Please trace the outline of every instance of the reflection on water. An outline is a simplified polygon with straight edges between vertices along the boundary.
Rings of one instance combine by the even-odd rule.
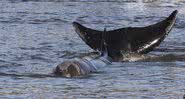
[[[184,15],[185,4],[184,0],[117,0],[119,1],[111,0],[30,0],[1,0],[0,3],[0,81],[0,98],[5,99],[23,99],[27,98],[34,99],[61,99],[61,97],[66,98],[116,98],[126,98],[131,99],[135,98],[164,99],[181,99],[185,91],[184,82],[185,84],[185,67],[184,58],[185,43],[184,36],[185,24]],[[179,11],[175,27],[162,44],[152,52],[149,54],[158,56],[157,58],[145,61],[135,62],[114,63],[113,65],[108,66],[97,73],[92,74],[87,77],[70,79],[55,76],[52,74],[53,68],[64,60],[76,57],[81,57],[95,54],[77,35],[71,24],[73,21],[77,21],[89,27],[101,30],[105,27],[109,30],[123,27],[134,26],[144,26],[158,22],[168,16],[172,11],[178,9]]]

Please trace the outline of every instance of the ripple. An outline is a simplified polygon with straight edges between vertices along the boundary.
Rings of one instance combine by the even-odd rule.
[[[57,23],[55,22],[60,23],[68,23],[68,21],[56,18],[52,18],[48,19],[36,19],[30,20],[29,24],[39,24],[52,23]]]
[[[25,74],[13,74],[0,72],[0,76],[5,76],[12,77],[16,78],[14,77],[18,78],[19,77],[26,78],[24,77],[38,78],[42,78],[55,77],[56,78],[57,77],[58,79],[59,76],[56,76],[52,74],[47,74],[49,75],[43,74],[33,74],[29,73]]]
[[[23,64],[21,64],[13,62],[9,62],[4,60],[0,60],[0,65],[1,63],[0,68],[8,68],[20,66],[23,66]]]
[[[21,99],[30,98],[34,99],[43,98],[55,98],[57,99],[62,97],[71,98],[132,98],[155,98],[157,99],[180,98],[184,95],[185,71],[185,56],[184,23],[184,0],[177,0],[174,2],[168,0],[162,1],[148,0],[143,3],[142,0],[79,0],[0,0],[1,9],[0,14],[0,43],[1,47],[0,52],[0,98],[14,98]],[[152,23],[156,23],[168,16],[171,11],[176,9],[180,9],[175,27],[162,44],[152,52],[145,56],[150,59],[136,62],[132,62],[114,63],[113,65],[109,65],[98,72],[81,78],[65,78],[56,76],[51,73],[54,67],[65,59],[80,58],[87,56],[96,56],[98,53],[91,50],[77,35],[71,25],[72,21],[76,20],[89,27],[100,30],[105,26],[111,29],[133,26],[143,26]]]
[[[0,23],[7,24],[12,23],[16,23],[23,24],[25,21],[20,18],[14,18],[16,17],[8,18],[9,19],[1,17],[0,19]]]

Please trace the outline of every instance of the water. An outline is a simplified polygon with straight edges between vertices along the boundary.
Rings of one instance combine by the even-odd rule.
[[[143,4],[142,0],[118,0],[117,2],[112,0],[101,0],[101,2],[90,0],[88,3],[87,0],[29,0],[0,0],[0,80],[0,99],[46,99],[77,98],[81,99],[96,98],[133,99],[182,99],[185,92],[185,61],[185,46],[184,34],[185,30],[185,1],[183,0],[152,0],[149,1],[145,0]],[[56,65],[67,59],[92,55],[93,50],[88,47],[78,36],[74,31],[71,22],[77,21],[89,27],[101,30],[105,27],[109,30],[123,27],[134,26],[144,26],[158,22],[168,16],[172,11],[178,9],[179,11],[176,24],[172,31],[161,45],[148,55],[159,55],[160,57],[154,60],[143,62],[133,62],[115,63],[103,69],[96,73],[80,78],[75,78],[71,79],[54,76],[52,72]]]

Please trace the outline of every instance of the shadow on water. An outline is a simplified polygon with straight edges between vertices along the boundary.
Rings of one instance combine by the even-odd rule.
[[[0,76],[3,77],[3,76],[8,77],[10,77],[16,79],[30,78],[34,79],[43,78],[43,79],[48,78],[57,78],[55,79],[60,78],[61,78],[65,79],[63,78],[68,79],[88,79],[95,76],[95,75],[92,75],[96,73],[96,75],[98,75],[104,73],[102,72],[97,72],[87,75],[76,77],[71,78],[65,77],[63,77],[59,75],[55,75],[54,73],[48,74],[38,74],[34,73],[36,74],[30,73],[26,73],[22,74],[18,73],[8,73],[0,72]]]
[[[42,78],[55,77],[60,77],[58,76],[53,75],[55,74],[50,74],[46,75],[42,74],[16,74],[2,73],[1,71],[0,76],[15,77],[13,78],[18,77],[25,77],[38,78]]]

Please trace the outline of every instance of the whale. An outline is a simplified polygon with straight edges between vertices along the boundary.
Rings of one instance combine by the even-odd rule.
[[[101,54],[95,57],[86,57],[79,59],[81,58],[77,58],[64,61],[61,64],[57,65],[57,66],[54,71],[55,74],[58,75],[65,77],[77,77],[86,75],[91,73],[96,72],[101,68],[106,66],[107,65],[112,63],[112,59],[108,56],[109,51],[108,53],[107,46],[105,40],[105,39],[107,35],[105,35],[106,31],[105,29],[103,33],[102,32],[102,37],[103,37],[100,43],[101,43],[101,53],[98,54]]]
[[[58,64],[54,70],[54,73],[55,75],[69,78],[76,77],[85,77],[92,73],[96,73],[100,71],[101,71],[101,69],[110,65],[110,66],[117,63],[118,62],[113,61],[109,56],[108,57],[106,52],[103,54],[92,56],[87,56],[82,58],[78,58],[70,59],[66,60],[59,64]],[[159,57],[154,55],[146,55],[133,53],[128,56],[125,56],[123,61],[121,62],[134,62],[138,61],[142,62],[145,61],[149,61],[154,60],[152,61],[157,61],[158,57],[160,59],[166,56]]]
[[[128,27],[112,30],[106,32],[106,35],[108,35],[105,40],[107,44],[107,48],[109,51],[109,56],[115,61],[120,61],[120,59],[123,59],[123,55],[126,53],[131,53],[146,54],[153,50],[155,47],[159,46],[161,42],[162,42],[172,29],[174,25],[176,20],[176,16],[178,12],[179,11],[175,10],[168,17],[163,20],[159,22],[148,26],[142,27]],[[76,32],[79,36],[88,46],[96,51],[101,52],[101,43],[102,35],[103,31],[92,29],[84,26],[77,22],[73,22],[73,26],[74,26]]]
[[[104,31],[101,31],[88,28],[76,22],[73,22],[73,26],[75,27],[76,34],[77,33],[83,41],[93,49],[101,53],[96,57],[91,57],[77,58],[64,61],[61,64],[57,65],[54,71],[55,74],[60,76],[67,77],[75,77],[84,76],[94,72],[98,72],[99,69],[104,67],[115,62],[126,59],[127,56],[133,54],[142,55],[147,53],[151,51],[161,43],[169,33],[173,27],[175,23],[176,20],[177,10],[176,10],[171,13],[171,15],[162,21],[158,23],[149,26],[143,27],[129,27],[108,31],[107,32],[105,28]]]
[[[97,72],[102,68],[112,63],[111,59],[101,56],[102,57],[95,58],[89,57],[85,57],[81,59],[78,58],[65,61],[58,65],[57,66],[54,71],[55,74],[61,76],[69,78],[72,77],[82,77],[88,75],[88,74]]]

